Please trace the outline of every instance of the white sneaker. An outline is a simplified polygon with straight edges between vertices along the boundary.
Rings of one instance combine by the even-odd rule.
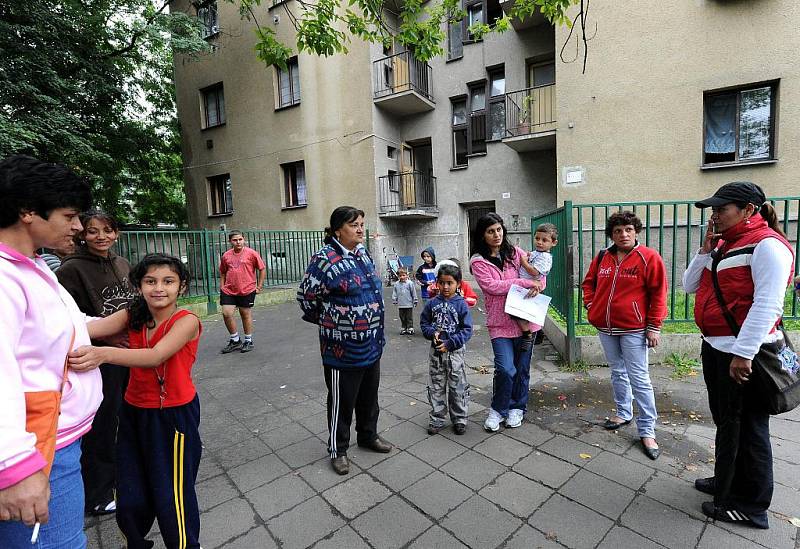
[[[484,429],[490,432],[495,432],[499,431],[500,424],[503,420],[502,416],[498,412],[491,408],[490,407],[488,415],[484,423]]]
[[[510,409],[508,417],[505,421],[505,426],[508,428],[516,428],[521,426],[523,418],[523,411],[519,409]]]

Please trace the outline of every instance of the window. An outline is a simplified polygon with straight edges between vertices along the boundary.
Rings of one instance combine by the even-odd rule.
[[[197,16],[201,24],[201,35],[203,39],[211,38],[219,33],[218,17],[217,12],[217,2],[214,0],[208,0],[198,5],[197,10]]]
[[[284,203],[286,208],[307,206],[305,171],[303,161],[296,162],[281,165],[284,177]]]
[[[470,116],[469,127],[470,145],[469,154],[479,154],[486,153],[486,85],[485,81],[477,85],[470,86],[469,90],[470,106]]]
[[[286,70],[277,67],[279,88],[278,92],[279,108],[295,105],[300,103],[301,96],[298,61],[297,56],[288,60]]]
[[[225,109],[223,85],[220,83],[201,90],[203,110],[203,128],[209,128],[225,124],[226,120],[225,115]]]
[[[465,2],[465,6],[466,16],[464,20],[465,26],[465,34],[466,38],[463,42],[473,42],[479,39],[469,32],[469,28],[476,23],[484,23],[484,4],[482,0],[478,0],[477,2],[471,1],[468,3]]]
[[[772,83],[753,85],[733,90],[706,93],[704,99],[704,164],[747,162],[774,159],[776,101],[777,97],[777,82]]]
[[[395,159],[396,157],[397,152],[397,148],[392,146],[387,146],[387,157],[391,159]]]
[[[468,137],[467,112],[467,100],[462,98],[451,100],[452,108],[452,122],[453,148],[453,167],[458,167],[467,166],[468,144],[467,135]]]
[[[487,140],[499,140],[505,137],[505,82],[504,69],[500,68],[489,72],[489,88],[488,133]]]
[[[231,215],[233,212],[232,199],[232,188],[230,174],[222,174],[208,178],[209,200],[209,215],[214,216]]]
[[[462,58],[463,56],[463,21],[456,21],[448,25],[448,48],[447,61]]]

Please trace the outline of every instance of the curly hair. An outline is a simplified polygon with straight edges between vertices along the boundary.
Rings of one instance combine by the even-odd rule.
[[[178,276],[181,284],[181,289],[179,293],[183,293],[187,290],[190,279],[190,273],[184,264],[177,257],[159,253],[151,253],[144,256],[141,261],[134,266],[130,273],[130,281],[133,286],[140,290],[142,281],[152,267],[167,266]],[[152,327],[154,324],[152,315],[143,296],[140,291],[129,305],[129,328],[139,330],[144,326]]]
[[[609,217],[606,223],[605,234],[610,240],[612,237],[614,228],[618,226],[623,226],[632,225],[637,235],[642,229],[642,225],[641,221],[634,212],[628,211],[619,211],[609,216]]]

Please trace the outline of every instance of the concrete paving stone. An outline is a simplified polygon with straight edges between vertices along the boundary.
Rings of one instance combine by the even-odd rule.
[[[406,420],[423,413],[428,413],[429,408],[427,402],[419,397],[412,397],[406,396],[396,402],[384,408],[383,409],[392,414]]]
[[[713,522],[716,526],[747,539],[753,542],[772,549],[794,549],[797,542],[798,529],[787,521],[785,518],[779,518],[770,512],[769,519],[770,528],[768,530],[756,529],[749,527],[731,523],[717,522]]]
[[[258,526],[222,546],[222,549],[278,549],[277,545],[270,535],[266,528],[262,526]]]
[[[332,470],[329,457],[325,457],[295,471],[304,480],[317,491],[321,492],[335,485],[345,481],[352,476],[359,474],[362,470],[354,462],[350,461],[350,471],[349,475],[339,475]]]
[[[274,396],[269,400],[276,408],[281,409],[292,407],[294,407],[312,398],[308,393],[298,390],[291,390],[285,389],[282,393]]]
[[[329,505],[319,496],[315,496],[290,510],[268,521],[266,526],[274,535],[283,549],[303,549],[312,545],[345,525],[345,521],[331,509]]]
[[[439,469],[474,490],[478,490],[496,478],[507,469],[498,463],[476,452],[470,450],[454,458]]]
[[[279,428],[260,435],[258,437],[274,451],[309,438],[315,435],[313,433],[298,423],[290,422]]]
[[[322,413],[326,413],[326,407],[314,400],[308,399],[295,405],[283,409],[283,413],[293,420],[297,421],[304,418]]]
[[[536,530],[527,524],[523,524],[521,528],[503,545],[503,549],[563,549],[563,546],[548,537],[544,534]]]
[[[410,382],[412,379],[412,375],[387,374],[384,370],[381,374],[381,388],[384,389],[394,388]]]
[[[471,448],[496,434],[488,432],[483,428],[483,423],[485,419],[485,414],[471,417],[467,424],[466,432],[462,435],[457,435],[450,429],[443,430],[439,434],[467,448]]]
[[[794,517],[800,517],[800,491],[793,488],[787,487],[781,484],[775,483],[774,488],[772,501],[770,506],[770,510]]]
[[[551,439],[554,435],[550,432],[527,420],[518,428],[504,430],[503,434],[526,444],[534,448]]]
[[[712,443],[715,441],[716,428],[712,425],[695,422],[690,422],[687,426],[685,434],[700,437],[706,439]]]
[[[637,440],[624,455],[624,457],[640,464],[654,468],[665,472],[669,474],[677,474],[685,469],[685,462],[670,453],[668,449],[662,447],[662,451],[660,457],[656,460],[650,460],[643,452],[641,443]]]
[[[306,465],[328,454],[327,445],[318,438],[312,435],[312,437],[277,450],[275,452],[290,468],[297,468]]]
[[[630,488],[637,491],[653,474],[655,470],[651,468],[610,452],[603,452],[587,464],[585,469]]]
[[[405,449],[414,444],[427,437],[426,428],[407,421],[402,422],[382,432],[380,437],[390,442],[398,449]]]
[[[427,398],[428,382],[427,375],[424,382],[417,381],[413,381],[394,388],[395,391],[412,399],[418,400],[427,405]]]
[[[523,522],[506,511],[498,509],[498,507],[481,496],[474,495],[451,512],[440,522],[441,526],[449,531],[468,546],[477,548],[496,547],[518,529]]]
[[[351,445],[347,454],[351,463],[355,463],[362,469],[366,470],[396,454],[399,451],[395,449],[388,453],[382,453],[359,447],[356,445]],[[355,440],[355,436],[351,436],[351,441]]]
[[[554,488],[558,488],[562,485],[580,469],[577,466],[539,451],[534,451],[518,463],[512,467],[513,470],[533,480],[537,481]]]
[[[619,549],[624,548],[647,549],[660,549],[660,545],[648,539],[629,529],[619,526],[614,526],[609,532],[597,548],[598,549]]]
[[[314,496],[316,492],[295,473],[289,473],[267,484],[245,493],[244,497],[250,502],[262,520],[266,521],[275,516]]]
[[[599,427],[581,433],[576,436],[576,439],[584,443],[601,448],[606,451],[621,455],[625,454],[630,448],[634,441],[626,436],[620,436],[619,431],[607,431]]]
[[[658,470],[644,486],[643,492],[649,497],[705,522],[705,517],[702,513],[701,504],[714,498],[695,489],[692,481],[691,483]]]
[[[421,460],[406,452],[400,452],[369,469],[369,473],[377,479],[396,491],[399,491],[411,485],[432,472],[433,468]]]
[[[322,412],[322,413],[302,418],[297,420],[297,423],[301,425],[317,436],[323,435],[323,439],[327,440],[328,427],[327,420],[327,412]],[[380,420],[383,420],[382,416]]]
[[[681,549],[696,546],[704,527],[704,521],[692,519],[687,515],[646,496],[638,495],[622,516],[619,523],[637,532],[646,533],[648,538],[670,548]]]
[[[218,547],[246,532],[256,526],[255,513],[246,500],[238,498],[226,502],[201,515],[201,529],[200,542],[207,547]]]
[[[773,417],[770,422],[770,436],[793,442],[800,443],[800,426],[799,422],[786,420],[779,417]]]
[[[481,404],[477,402],[470,402],[468,415],[472,417],[481,415],[485,416],[488,407]]]
[[[239,490],[235,487],[230,479],[227,475],[221,475],[196,484],[196,490],[199,508],[201,512],[205,511],[228,500],[239,496]]]
[[[264,413],[267,409],[267,401],[258,394],[248,389],[235,394],[222,401],[223,406],[235,416],[239,419],[254,417]]]
[[[420,414],[406,420],[407,423],[416,425],[426,431],[430,422],[429,411],[427,413]]]
[[[473,492],[467,487],[441,472],[436,471],[402,491],[401,495],[414,505],[423,511],[426,515],[436,519],[440,519],[471,496]]]
[[[412,542],[407,549],[430,549],[434,548],[447,549],[468,549],[460,541],[439,526],[433,526]]]
[[[241,442],[214,452],[214,459],[225,469],[229,469],[235,467],[273,452],[260,438],[254,437]]]
[[[774,458],[781,459],[793,464],[800,464],[800,443],[788,440],[776,439],[772,439],[773,454]],[[798,426],[798,430],[800,430],[800,426]]]
[[[348,519],[352,519],[391,496],[391,492],[368,475],[364,474],[359,474],[327,490],[321,494],[336,510]]]
[[[580,470],[563,486],[558,490],[560,494],[580,503],[593,510],[614,520],[620,516],[636,495],[635,491],[598,475],[585,470]]]
[[[269,454],[255,460],[229,470],[228,474],[240,491],[246,492],[271,481],[281,476],[291,470],[274,454]]]
[[[500,434],[500,435],[492,437],[475,446],[473,450],[487,456],[504,465],[510,467],[529,454],[532,450],[531,446],[510,437]]]
[[[443,436],[429,436],[405,450],[433,467],[437,468],[466,451],[466,448]]]
[[[393,496],[360,516],[349,524],[358,533],[373,547],[377,549],[394,549],[402,547],[432,525],[431,521],[423,514],[413,508],[397,496]]]
[[[95,531],[96,539],[99,543],[99,547],[105,548],[110,547],[114,548],[119,547],[124,547],[125,544],[124,539],[117,525],[113,515],[98,521],[94,529]],[[160,540],[160,535],[153,530],[157,529],[155,523],[147,539]],[[160,543],[163,547],[163,542]]]
[[[405,421],[406,420],[386,411],[382,409],[379,416],[378,425],[378,431],[381,435],[387,430]]]
[[[561,435],[556,435],[555,437],[539,446],[539,450],[560,458],[582,467],[598,456],[603,451],[601,449],[568,437]],[[591,456],[591,458],[582,458],[580,454],[585,454]]]
[[[254,436],[254,433],[236,420],[231,415],[227,425],[217,427],[214,431],[208,432],[201,432],[201,438],[203,447],[213,452],[233,445],[244,441]],[[202,429],[202,421],[201,423],[201,431]]]
[[[557,540],[568,547],[576,549],[588,549],[596,546],[614,524],[611,520],[577,503],[555,494],[538,510],[529,518],[528,523],[539,530],[548,534],[556,536]]]
[[[241,423],[249,429],[255,434],[264,435],[270,431],[289,424],[291,421],[288,417],[279,411],[276,410],[241,420]]]
[[[756,547],[752,541],[719,527],[713,523],[709,523],[703,533],[699,543],[696,549],[752,549]]]
[[[368,544],[349,526],[345,526],[319,541],[312,547],[315,549],[370,549]]]
[[[479,491],[480,495],[518,517],[527,518],[546,500],[553,494],[553,490],[514,472],[506,472]]]
[[[788,487],[800,490],[800,465],[795,465],[780,459],[773,459],[773,467],[774,481]]]
[[[210,454],[210,452],[205,452],[201,459],[198,470],[198,474],[196,482],[201,482],[205,480],[224,473],[222,468]]]

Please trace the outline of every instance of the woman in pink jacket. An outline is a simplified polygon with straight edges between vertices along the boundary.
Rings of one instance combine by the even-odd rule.
[[[479,218],[472,239],[473,246],[470,269],[483,293],[487,314],[487,326],[493,349],[495,366],[491,407],[484,424],[485,430],[496,432],[503,421],[506,427],[513,428],[521,425],[528,401],[532,349],[524,349],[522,332],[516,321],[505,312],[505,302],[511,286],[515,284],[530,289],[529,296],[535,296],[544,286],[542,281],[518,278],[520,259],[525,253],[522,249],[511,245],[507,238],[502,218],[494,212]],[[537,331],[542,327],[531,324],[531,331]]]

